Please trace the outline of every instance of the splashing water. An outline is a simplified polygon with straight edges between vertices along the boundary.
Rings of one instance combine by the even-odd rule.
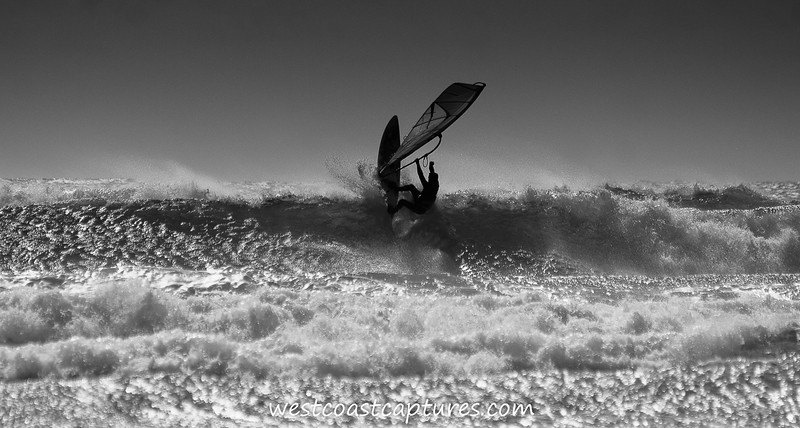
[[[212,420],[244,426],[277,421],[264,413],[265,404],[301,399],[309,389],[330,400],[415,400],[434,395],[457,401],[477,396],[531,402],[537,413],[529,418],[473,418],[472,423],[629,425],[635,423],[680,422],[781,425],[796,409],[797,336],[800,313],[800,210],[785,198],[800,186],[758,184],[718,189],[672,185],[627,187],[607,186],[577,192],[568,189],[443,193],[430,215],[404,219],[410,230],[397,236],[373,177],[370,163],[362,161],[356,167],[332,163],[328,167],[348,193],[328,193],[305,186],[268,183],[229,183],[232,193],[191,198],[173,189],[160,199],[146,199],[157,185],[130,180],[3,180],[0,213],[0,372],[4,426],[33,420],[42,422],[120,418],[144,427],[185,420]],[[381,425],[392,421],[366,418],[357,423]]]

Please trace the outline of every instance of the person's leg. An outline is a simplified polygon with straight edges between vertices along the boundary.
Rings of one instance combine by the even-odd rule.
[[[397,205],[393,208],[389,208],[388,211],[391,215],[395,213],[400,209],[404,207],[417,214],[420,215],[424,214],[430,207],[420,203],[416,199],[413,203],[403,199],[398,201]]]
[[[410,192],[415,200],[419,197],[420,192],[413,184],[410,184],[396,188],[398,192],[402,191],[406,191]]]
[[[413,204],[407,204],[406,207],[413,212],[419,215],[420,215],[424,214],[427,210],[428,209],[416,203]]]
[[[400,199],[397,204],[393,207],[388,207],[388,212],[393,215],[394,214],[404,207],[410,208],[413,204],[408,201],[404,199]]]

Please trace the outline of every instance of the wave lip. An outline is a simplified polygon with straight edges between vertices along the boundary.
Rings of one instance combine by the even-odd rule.
[[[713,187],[707,188],[698,185],[690,186],[675,186],[662,191],[657,191],[650,189],[644,189],[628,188],[606,184],[603,188],[615,195],[635,200],[665,200],[673,207],[694,208],[708,210],[735,209],[745,210],[766,207],[774,207],[787,204],[777,196],[768,196],[743,184],[726,187],[721,189]]]

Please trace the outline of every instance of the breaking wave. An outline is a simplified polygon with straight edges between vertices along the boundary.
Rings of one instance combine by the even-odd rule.
[[[64,271],[101,268],[123,264],[200,269],[223,266],[254,267],[280,272],[375,272],[420,273],[458,272],[469,275],[544,275],[586,273],[667,275],[700,274],[789,273],[800,272],[800,210],[798,206],[744,186],[713,190],[672,187],[665,190],[605,186],[589,191],[527,189],[523,192],[458,192],[441,195],[434,213],[424,218],[409,216],[406,226],[413,232],[402,239],[396,237],[379,193],[373,192],[368,177],[351,177],[353,187],[349,193],[324,184],[316,188],[262,183],[237,184],[232,195],[219,196],[193,185],[157,187],[124,180],[64,181],[28,181],[2,186],[0,216],[0,269],[10,271],[33,269]],[[422,262],[440,258],[442,263]]]
[[[351,187],[248,183],[228,184],[224,196],[194,185],[154,185],[125,180],[6,180],[1,188],[0,227],[0,379],[9,380],[159,373],[232,374],[265,377],[333,376],[358,377],[417,376],[473,376],[531,370],[572,369],[601,371],[682,364],[718,358],[752,358],[796,349],[800,255],[800,210],[788,200],[792,186],[780,186],[781,194],[756,186],[713,189],[673,186],[628,187],[608,186],[586,191],[529,189],[522,192],[462,191],[441,195],[435,210],[422,218],[405,217],[405,236],[397,238],[380,196],[371,193],[369,176],[351,175]]]
[[[703,300],[674,293],[655,301],[624,300],[616,304],[557,298],[536,290],[510,296],[480,294],[473,296],[388,295],[375,296],[327,291],[308,293],[277,287],[263,287],[249,293],[221,293],[180,297],[172,293],[152,289],[146,282],[127,280],[101,284],[88,293],[72,293],[23,287],[7,291],[0,305],[0,379],[11,380],[50,377],[64,378],[121,374],[187,372],[221,376],[230,373],[285,377],[327,376],[368,377],[403,376],[469,376],[524,370],[568,369],[609,370],[761,355],[796,348],[797,302],[740,289],[724,300]]]

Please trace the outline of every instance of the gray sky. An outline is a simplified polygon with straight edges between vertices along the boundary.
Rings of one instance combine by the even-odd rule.
[[[310,181],[331,179],[324,163],[335,156],[349,169],[353,160],[374,159],[383,127],[397,113],[404,135],[430,102],[451,82],[486,82],[487,88],[466,115],[446,131],[442,147],[434,154],[443,182],[551,185],[561,180],[699,180],[703,181],[800,180],[796,167],[800,152],[800,3],[796,1],[597,1],[432,1],[248,1],[156,0],[142,1],[0,0],[0,177],[126,177],[173,165],[220,179]]]

